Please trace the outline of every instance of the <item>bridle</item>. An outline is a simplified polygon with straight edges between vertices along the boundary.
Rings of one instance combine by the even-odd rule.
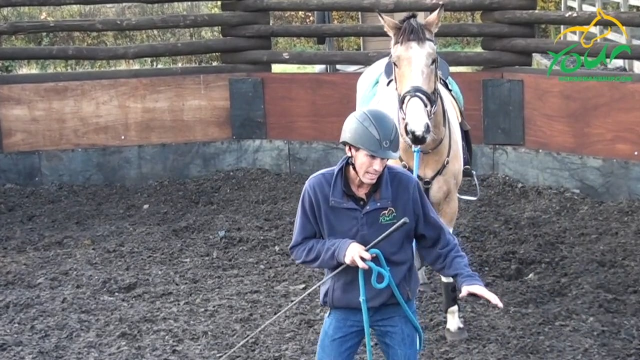
[[[439,69],[439,58],[436,53],[434,80],[434,89],[431,93],[427,91],[421,86],[413,86],[403,93],[399,94],[396,76],[396,71],[397,65],[392,59],[390,54],[389,59],[393,66],[392,79],[395,83],[396,89],[398,96],[398,108],[399,116],[400,134],[404,142],[409,146],[413,148],[415,155],[414,167],[418,168],[419,158],[419,154],[429,154],[436,150],[442,143],[445,137],[444,134],[437,144],[432,148],[427,150],[423,150],[419,147],[413,145],[402,131],[403,126],[406,120],[406,113],[405,104],[412,98],[418,98],[423,104],[430,121],[434,118],[439,104],[441,100],[440,92],[438,86],[441,80]],[[447,125],[449,121],[443,105],[442,113],[443,119],[443,128],[448,136],[448,146],[447,155],[442,165],[437,172],[428,179],[425,179],[418,175],[416,171],[412,170],[400,156],[400,160],[405,169],[415,172],[418,179],[422,182],[424,190],[428,197],[429,189],[433,181],[437,176],[441,175],[449,163],[449,159],[451,152],[451,131]],[[426,40],[435,44],[435,40],[431,39]]]

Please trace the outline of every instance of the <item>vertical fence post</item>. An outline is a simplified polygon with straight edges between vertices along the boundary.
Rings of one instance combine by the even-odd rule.
[[[258,20],[252,25],[270,25],[271,19],[269,10],[264,12],[260,12],[254,13],[260,15]],[[243,0],[233,0],[231,1],[227,0],[225,1],[221,1],[221,10],[224,12],[231,11],[235,11],[235,4],[240,2]],[[270,36],[263,39],[264,45],[254,49],[255,50],[272,50],[272,41]],[[272,72],[272,68],[271,64],[259,64],[259,66],[256,66],[256,71],[267,72]],[[221,27],[221,37],[228,37],[228,29],[233,27],[223,26],[225,27]],[[221,64],[225,64],[226,53],[220,54]],[[231,54],[238,54],[236,53],[228,53]],[[249,64],[252,65],[257,65],[255,64]]]

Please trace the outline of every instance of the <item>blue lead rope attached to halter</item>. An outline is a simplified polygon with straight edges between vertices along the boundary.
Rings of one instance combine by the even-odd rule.
[[[413,146],[414,158],[413,174],[417,179],[418,175],[419,168],[420,154],[420,147],[418,146]]]
[[[420,147],[418,146],[413,146],[414,157],[413,168],[413,174],[417,179],[418,177],[419,166],[420,158]],[[417,250],[416,247],[415,239],[414,239],[413,243],[414,255]]]
[[[419,323],[413,315],[402,297],[393,280],[390,281],[390,271],[381,252],[376,249],[372,249],[368,252],[372,255],[375,254],[383,267],[376,266],[372,261],[364,261],[369,266],[373,273],[371,281],[374,288],[381,289],[390,284],[394,294],[412,323],[418,334],[417,339],[417,347],[418,351],[422,351],[423,341],[423,332]],[[362,309],[365,333],[367,354],[367,360],[373,360],[373,355],[367,304],[366,301],[366,294],[364,281],[364,269],[359,269],[360,300]],[[382,275],[384,279],[381,284],[376,281],[378,274]]]

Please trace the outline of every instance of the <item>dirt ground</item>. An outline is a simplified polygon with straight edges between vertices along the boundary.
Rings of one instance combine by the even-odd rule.
[[[321,279],[321,273],[295,265],[287,252],[299,194],[305,177],[276,175],[256,170],[220,173],[205,180],[157,183],[143,188],[58,186],[49,188],[27,189],[8,186],[0,190],[0,359],[214,359],[229,350]],[[640,296],[638,292],[640,229],[640,202],[605,204],[584,199],[579,194],[524,186],[502,177],[482,179],[482,199],[476,202],[464,201],[456,230],[472,264],[506,306],[500,310],[480,300],[463,301],[462,317],[471,335],[463,343],[446,343],[439,278],[432,273],[432,292],[420,293],[419,305],[420,320],[426,333],[422,359],[607,359],[640,358]],[[317,289],[235,353],[234,359],[312,359],[325,310],[319,307]],[[384,358],[376,351],[376,359]]]

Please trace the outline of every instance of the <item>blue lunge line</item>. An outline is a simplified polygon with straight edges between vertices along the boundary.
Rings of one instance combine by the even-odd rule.
[[[377,249],[368,250],[371,255],[375,254],[383,267],[376,266],[372,261],[364,261],[373,272],[371,282],[374,288],[381,289],[390,284],[395,295],[398,301],[411,321],[418,334],[417,345],[418,351],[422,350],[424,336],[420,324],[412,314],[398,290],[394,281],[390,281],[390,271],[381,252]],[[366,298],[364,278],[364,269],[359,268],[359,275],[360,299],[362,309],[366,341],[367,359],[372,360],[373,358],[367,303]],[[382,283],[378,283],[376,280],[379,273],[384,279]]]

